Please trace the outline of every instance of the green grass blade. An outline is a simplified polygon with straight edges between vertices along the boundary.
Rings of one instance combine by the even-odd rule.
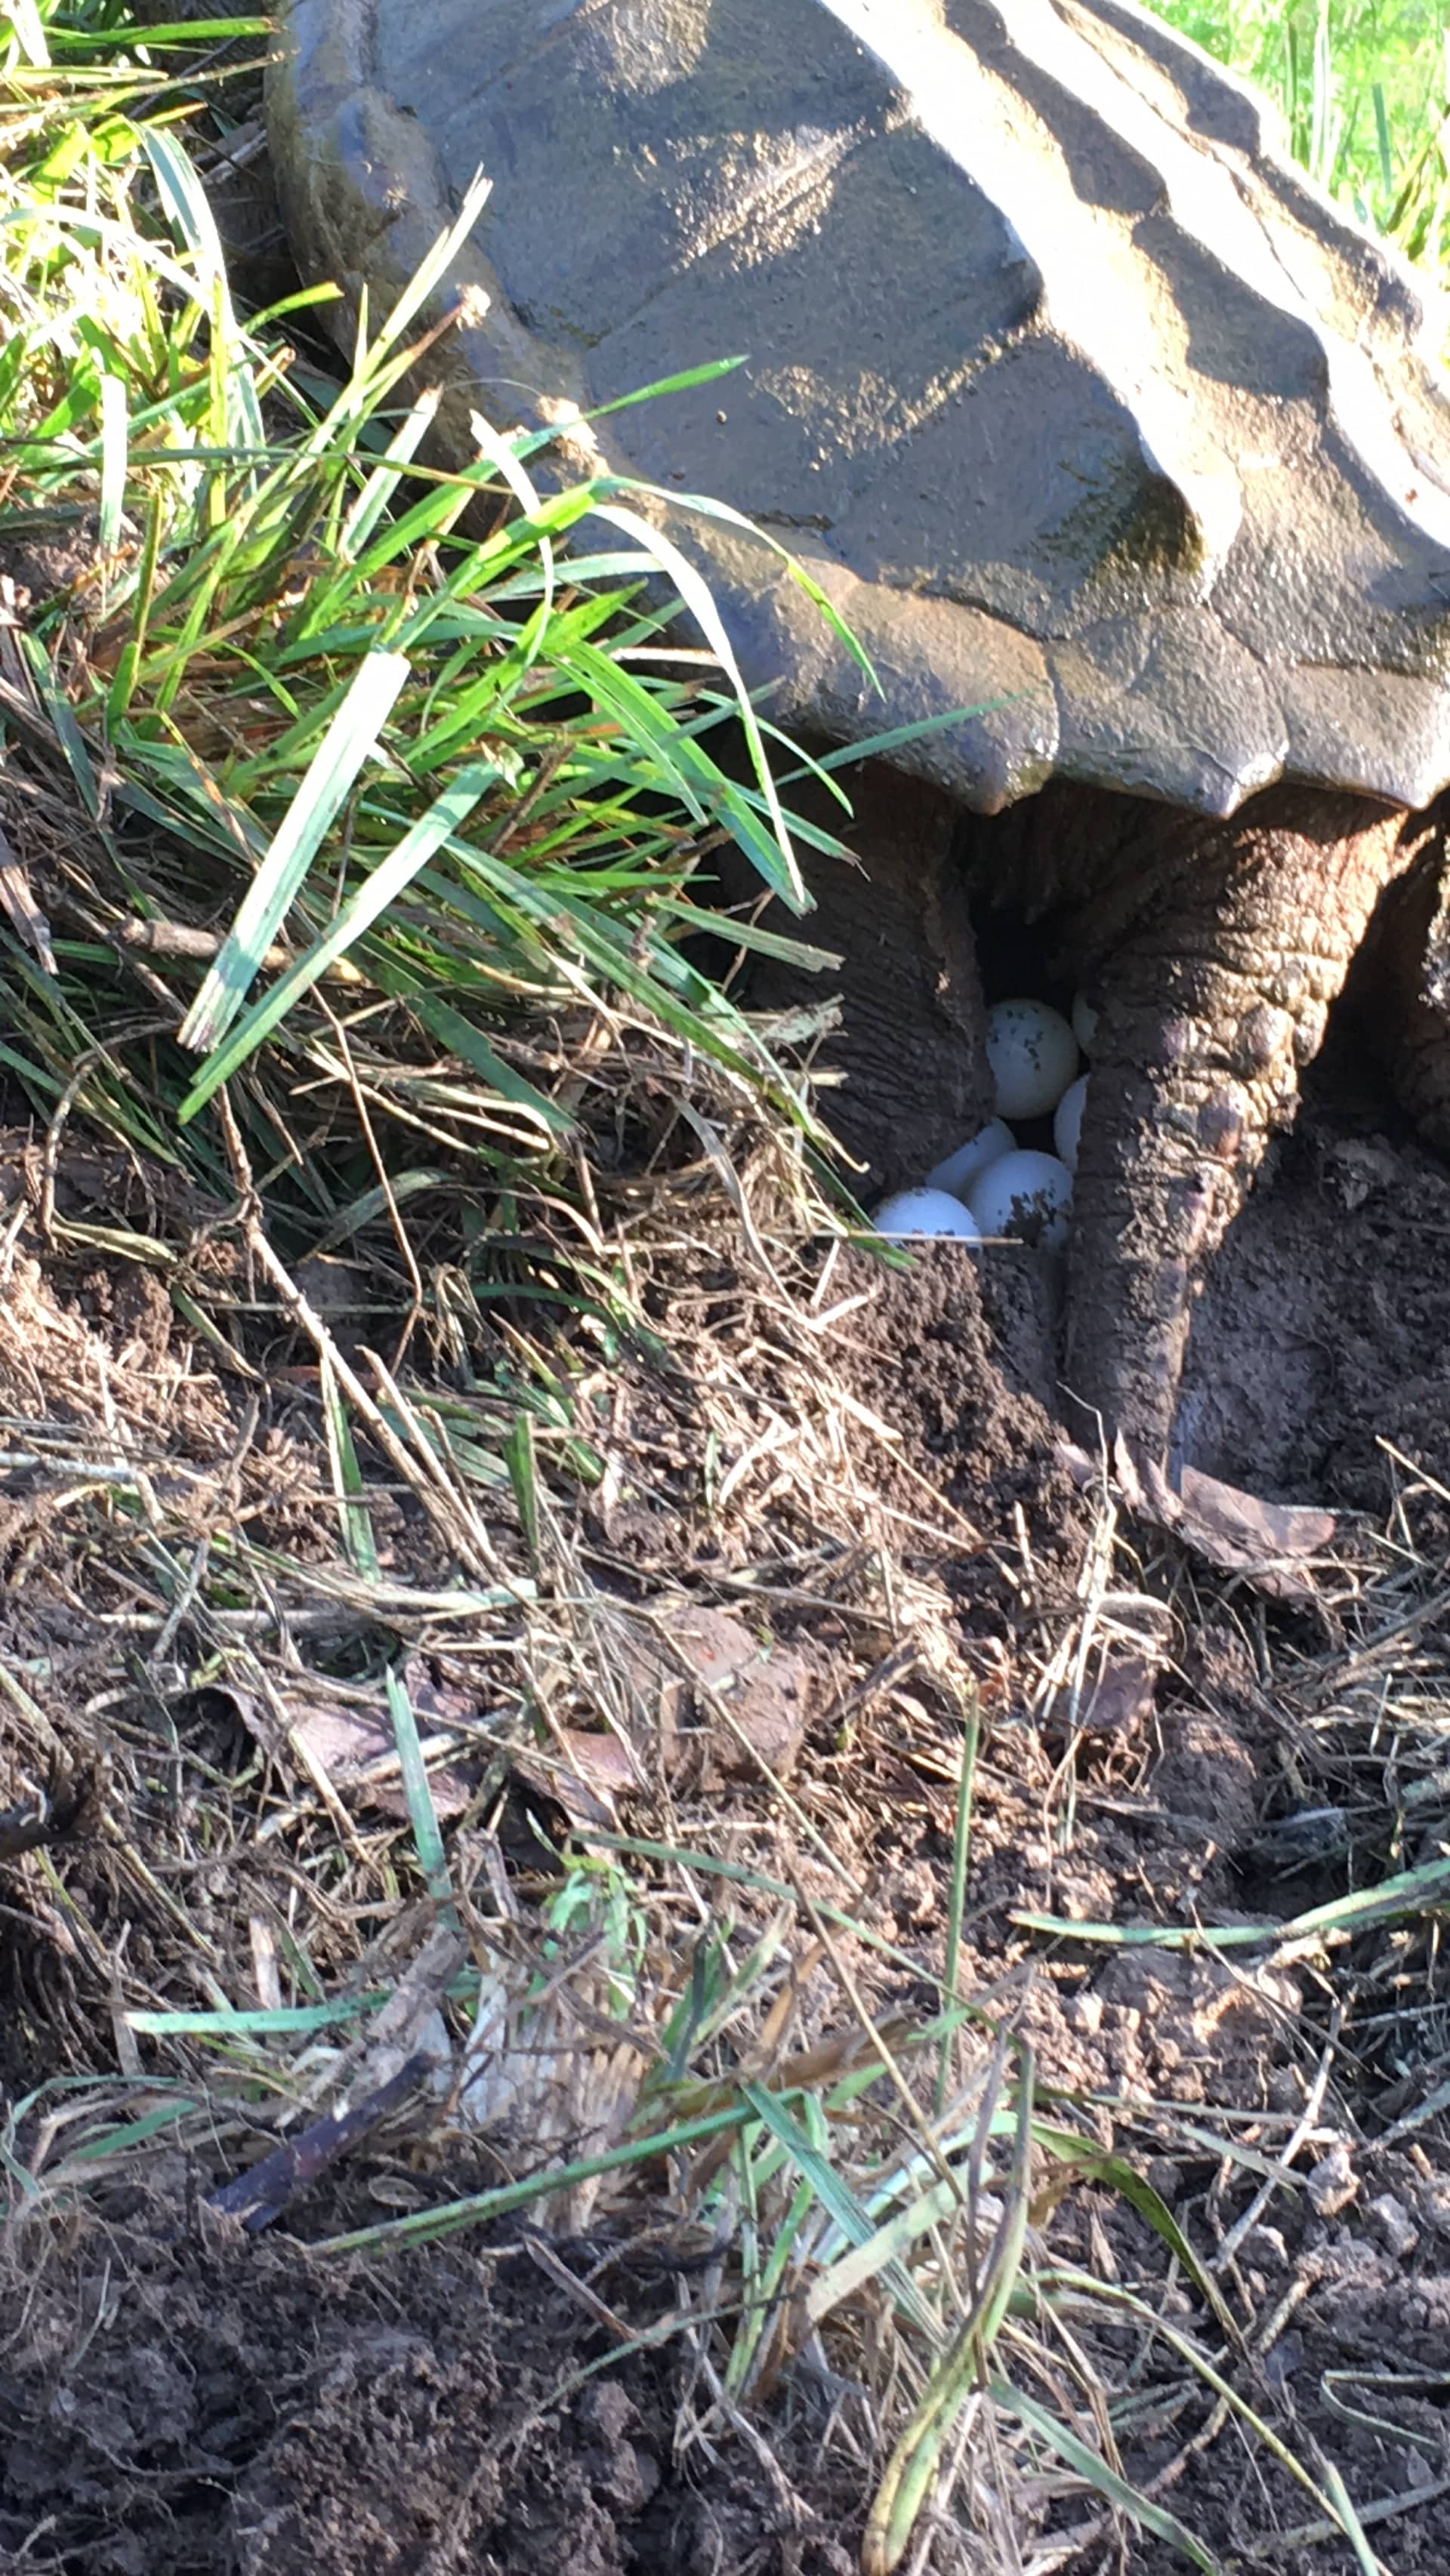
[[[196,265],[199,299],[210,317],[209,353],[214,389],[213,435],[231,447],[261,451],[267,446],[265,424],[249,370],[244,361],[228,283],[224,250],[206,191],[176,134],[168,126],[143,126],[140,137],[166,211]]]
[[[452,833],[459,829],[500,774],[497,764],[489,760],[466,767],[349,899],[330,926],[248,1010],[225,1044],[219,1047],[198,1076],[177,1114],[188,1121],[261,1043],[317,980],[358,940],[403,891]]]
[[[80,797],[92,821],[99,822],[101,810],[100,790],[90,752],[67,698],[57,687],[51,665],[41,639],[33,632],[22,633],[20,642],[30,666],[40,696]]]
[[[735,371],[747,362],[744,356],[707,362],[678,374],[663,378],[587,410],[582,417],[591,421],[604,418],[638,404],[712,383]],[[522,461],[544,449],[557,444],[566,431],[561,425],[552,424],[521,436],[515,442],[515,452]]]
[[[1323,2471],[1326,2490],[1339,2518],[1361,2576],[1384,2576],[1382,2565],[1376,2556],[1346,2488],[1341,2472],[1333,2461],[1325,2461]]]
[[[805,2303],[805,2317],[814,2327],[874,2277],[893,2269],[923,2233],[960,2214],[964,2185],[953,2179],[932,2184],[825,2269],[813,2281]]]
[[[356,1453],[347,1412],[334,1368],[324,1351],[321,1362],[321,1396],[329,1462],[339,1514],[343,1544],[350,1561],[368,1581],[377,1582],[381,1571],[365,1497],[365,1487]]]
[[[1375,81],[1371,91],[1380,180],[1386,203],[1392,202],[1394,191],[1394,171],[1390,140],[1389,122],[1383,82]]]
[[[871,2507],[862,2548],[863,2576],[890,2576],[905,2554],[940,2462],[943,2447],[973,2387],[981,2382],[986,2356],[998,2337],[1012,2301],[1026,2248],[1033,2118],[1033,2063],[1030,2051],[1019,2042],[1020,2073],[1015,2110],[1015,2141],[1012,2168],[1003,2189],[1003,2213],[973,2305],[894,2447]]]
[[[573,1121],[568,1111],[557,1106],[506,1063],[480,1031],[454,1008],[431,993],[416,993],[412,1005],[419,1020],[443,1047],[471,1066],[498,1099],[521,1111],[538,1124],[545,1138],[562,1138],[572,1132]]]
[[[445,1849],[411,1700],[397,1668],[390,1666],[384,1674],[385,1691],[417,1858],[427,1892],[442,1916],[453,1918],[453,1892]]]
[[[533,1419],[526,1409],[516,1415],[504,1447],[503,1455],[531,1562],[538,1572],[541,1521],[537,1458]]]
[[[135,2010],[124,2015],[126,2026],[141,2036],[222,2037],[307,2034],[378,2009],[385,1999],[381,1990],[367,1995],[343,1997],[316,2005],[250,2009],[181,2011]]]
[[[275,21],[264,16],[196,17],[188,20],[145,22],[144,42],[147,47],[165,46],[192,49],[224,44],[238,39],[271,37],[275,32]],[[96,48],[112,50],[132,32],[116,10],[107,8],[95,26],[82,27],[71,24],[54,31],[56,55]],[[147,88],[155,86],[148,78]]]
[[[400,1673],[392,1664],[384,1672],[384,1688],[419,1869],[429,1896],[444,1915],[453,1916],[453,1892],[442,1836],[412,1704]],[[335,1373],[323,1357],[323,1390],[329,1449],[344,1538],[352,1562],[366,1581],[377,1582],[381,1568],[365,1498],[366,1488],[357,1457],[350,1424]]]
[[[70,2151],[62,2168],[62,2175],[71,2166],[83,2167],[90,2163],[127,2154],[150,2143],[160,2132],[190,2115],[199,2106],[191,2096],[184,2095],[134,2120],[105,2130],[97,2137]]]
[[[369,541],[391,505],[404,474],[435,419],[441,395],[436,388],[424,388],[387,447],[384,462],[372,471],[344,520],[340,534],[341,550],[354,559]]]
[[[1205,2576],[1220,2576],[1219,2563],[1178,2518],[1137,2490],[1061,2420],[1010,2382],[994,2378],[989,2384],[993,2401],[1006,2413],[1020,2420],[1109,2506],[1183,2556]]]
[[[1202,1926],[1182,1927],[1089,1923],[1013,1910],[1011,1921],[1050,1937],[1120,1948],[1143,1947],[1182,1950],[1283,1945],[1326,1935],[1345,1934],[1365,1925],[1435,1910],[1450,1898],[1450,1859],[1442,1859],[1388,1878],[1375,1887],[1346,1895],[1283,1921],[1223,1927]]]
[[[1055,2158],[1074,2167],[1084,2178],[1116,2192],[1141,2214],[1166,2245],[1233,2345],[1242,2342],[1241,2332],[1213,2276],[1207,2272],[1180,2225],[1153,2186],[1122,2157],[1100,2147],[1079,2133],[1057,2129],[1038,2119],[1034,2132],[1037,2144]]]
[[[969,1859],[973,1796],[980,1727],[976,1690],[973,1682],[970,1700],[963,1714],[962,1746],[953,1838],[952,1867],[949,1887],[943,1982],[946,1996],[953,2001],[957,1995]],[[940,2051],[936,2091],[936,2107],[939,2118],[947,2100],[952,2056],[952,2039],[944,2035]]]
[[[644,554],[668,575],[682,601],[695,618],[730,681],[757,781],[767,802],[779,863],[771,878],[777,891],[799,912],[809,907],[751,699],[745,687],[730,640],[708,584],[681,551],[637,513],[613,503],[596,505],[598,515],[638,541]]]
[[[1124,2312],[1175,2352],[1239,2419],[1328,2519],[1349,2537],[1349,2528],[1332,2498],[1303,2461],[1184,2332],[1142,2298],[1117,2284],[1065,2267],[1041,2276],[1035,2290],[1049,2302],[1062,2287],[1086,2300],[1093,2310],[1105,2303]]]
[[[402,654],[375,652],[365,655],[301,783],[253,885],[179,1032],[181,1043],[200,1053],[212,1047],[228,1028],[292,904],[316,853],[365,763],[376,753],[382,728],[409,675],[410,664]]]
[[[388,317],[368,348],[360,375],[359,391],[368,385],[376,395],[383,358],[395,348],[443,282],[452,263],[474,229],[491,193],[492,182],[477,170],[462,194],[458,215],[452,227],[441,235],[397,298]]]
[[[636,2165],[643,2167],[739,2127],[747,2113],[738,2105],[628,2142],[595,2156],[541,2171],[518,2182],[500,2186],[394,2220],[314,2243],[313,2254],[341,2254],[361,2250],[384,2251],[434,2239],[528,2206],[534,2200]]]
[[[818,2200],[852,2244],[864,2245],[877,2233],[855,2193],[825,2155],[818,2152],[785,2104],[765,2087],[748,2082],[741,2087],[742,2098],[764,2127],[772,2134],[811,2185]],[[883,2263],[883,2273],[902,2312],[935,2343],[940,2338],[938,2323],[909,2273],[892,2257]]]
[[[101,470],[98,513],[100,545],[107,555],[114,555],[120,544],[124,512],[128,461],[127,416],[124,387],[118,378],[103,369],[98,384],[101,431]]]

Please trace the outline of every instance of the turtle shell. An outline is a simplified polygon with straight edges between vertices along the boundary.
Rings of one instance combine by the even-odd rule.
[[[375,302],[405,282],[481,165],[494,192],[449,287],[473,290],[462,336],[445,343],[448,436],[467,453],[470,406],[501,424],[572,421],[570,457],[657,486],[656,512],[710,579],[746,672],[784,723],[854,741],[940,718],[897,758],[990,812],[1062,775],[1220,815],[1280,777],[1422,807],[1450,780],[1450,396],[1433,359],[1443,320],[1420,282],[1287,162],[1259,97],[1126,0],[422,0],[290,0],[269,120],[285,211],[301,260]],[[690,493],[730,500],[800,559],[865,646],[873,682],[763,539],[692,511]],[[599,417],[599,409],[655,381],[741,353],[736,373]]]

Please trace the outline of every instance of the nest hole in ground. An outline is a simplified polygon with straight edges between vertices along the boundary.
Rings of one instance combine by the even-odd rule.
[[[1273,1497],[1321,1500],[1381,1514],[1417,1475],[1450,1485],[1450,1164],[1414,1129],[1387,1076],[1379,1035],[1398,1002],[1383,942],[1371,930],[1305,1076],[1296,1122],[1273,1140],[1237,1220],[1199,1280],[1176,1429],[1180,1454],[1205,1471]],[[1068,1012],[1085,979],[1072,945],[1082,903],[1019,900],[1015,885],[1027,874],[1042,886],[1042,838],[1111,828],[1131,801],[1057,786],[997,817],[963,816],[939,793],[872,762],[850,773],[851,823],[824,799],[799,799],[811,818],[836,827],[860,866],[805,854],[805,873],[818,909],[802,924],[777,911],[773,923],[841,956],[840,969],[801,975],[773,961],[751,961],[744,995],[790,1030],[802,1011],[838,996],[838,1021],[810,1044],[821,1109],[845,1150],[847,1178],[868,1209],[887,1191],[914,1185],[988,1114],[974,1042],[984,1006],[1021,994]],[[1062,1264],[1041,1256],[1045,1344],[1029,1374],[1034,1391],[1056,1384],[1063,1305]],[[920,1260],[999,1263],[1003,1254],[945,1246]],[[1018,1143],[1052,1151],[1051,1118],[1021,1123]]]

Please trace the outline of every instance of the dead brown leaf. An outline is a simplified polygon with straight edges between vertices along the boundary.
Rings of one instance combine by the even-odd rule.
[[[1334,1514],[1314,1508],[1270,1503],[1185,1465],[1176,1493],[1155,1463],[1140,1469],[1123,1441],[1118,1440],[1114,1463],[1118,1484],[1130,1508],[1176,1536],[1220,1570],[1240,1574],[1272,1598],[1309,1598],[1315,1589],[1306,1561],[1322,1554],[1334,1539],[1337,1523]]]
[[[211,1683],[195,1700],[224,1704],[271,1756],[284,1759],[290,1754],[314,1777],[320,1772],[334,1789],[388,1814],[405,1818],[408,1806],[398,1774],[397,1752],[392,1728],[381,1702],[377,1710],[318,1699],[287,1697],[285,1734],[261,1697],[231,1684]],[[459,1769],[452,1764],[432,1766],[429,1775],[436,1812],[444,1818],[464,1812],[471,1796],[470,1784]]]

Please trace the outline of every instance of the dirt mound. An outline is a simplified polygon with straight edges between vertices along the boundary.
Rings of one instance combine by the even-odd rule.
[[[1121,2465],[1221,2554],[1271,2547],[1286,2576],[1319,2576],[1322,2550],[1288,2537],[1319,2509],[1236,2434],[1181,2361],[1114,2315],[1122,2289],[1198,2342],[1238,2397],[1302,2456],[1339,2462],[1398,2576],[1433,2576],[1450,2542],[1437,2357],[1450,2291],[1450,2166],[1432,1919],[1369,1923],[1337,1948],[1271,1938],[1273,1923],[1433,1859],[1446,1835],[1442,1718],[1450,1623],[1432,1562],[1412,1550],[1441,1506],[1403,1495],[1387,1542],[1349,1525],[1296,1602],[1223,1583],[1074,1477],[1054,1412],[1054,1282],[1030,1255],[796,1253],[764,1284],[741,1265],[734,1208],[675,1192],[630,1255],[643,1302],[670,1326],[669,1354],[626,1352],[569,1429],[590,1470],[572,1485],[547,1461],[530,1555],[512,1488],[496,1470],[481,1490],[502,1587],[494,1611],[440,1621],[455,1568],[383,1462],[366,1464],[393,1592],[365,1595],[339,1555],[318,1399],[297,1339],[259,1310],[235,1356],[270,1361],[266,1378],[218,1362],[152,1272],[17,1223],[10,1302],[0,1315],[5,1570],[0,1805],[44,1828],[0,1856],[6,2146],[21,2181],[0,2358],[0,2563],[71,2576],[846,2576],[904,2408],[888,2303],[865,2302],[742,2404],[724,2395],[744,2292],[730,2197],[690,2198],[701,2168],[659,2158],[582,2221],[532,2203],[524,2218],[399,2255],[316,2251],[317,2239],[480,2190],[530,2158],[528,2125],[474,2139],[416,2097],[396,2126],[301,2176],[273,2234],[250,2238],[206,2203],[337,2094],[352,2063],[341,2036],[229,2037],[232,2019],[279,1994],[348,2007],[415,1958],[428,1914],[401,1800],[337,1760],[340,1723],[383,1726],[383,1658],[406,1675],[438,1787],[454,1883],[468,1888],[479,1961],[540,1960],[571,1825],[613,1814],[647,1849],[724,1855],[685,1899],[657,1856],[619,1894],[668,1995],[731,1908],[737,1952],[777,1939],[800,1902],[852,1907],[830,1963],[803,1935],[784,1989],[805,2063],[870,2016],[905,2044],[939,2006],[968,1711],[978,1711],[958,1991],[1033,2053],[1045,2118],[1145,2178],[1209,2268],[1234,2321],[1217,2323],[1142,2210],[1109,2184],[1038,2161],[1032,2260],[1108,2286],[1072,2311],[1073,2364],[1110,2393]],[[669,1768],[630,1623],[665,1653],[680,1604],[806,1662],[817,1684],[793,1729],[788,1782],[748,1760]],[[1109,2535],[1095,2502],[1021,2447],[1004,2466],[1014,2545],[1025,2568],[1092,2556]],[[1402,1157],[1360,1204],[1426,1300],[1442,1182]],[[967,2480],[922,2531],[932,2576],[1003,2563],[984,2502]],[[1270,1191],[1289,1190],[1307,1274],[1328,1221],[1311,1130]],[[494,1396],[426,1389],[481,1457],[516,1416]],[[706,2104],[749,2065],[755,2024],[728,2031],[698,2073]],[[1368,1420],[1379,1308],[1363,1281],[1363,1411],[1321,1420],[1333,1442]],[[1241,1949],[1137,1947],[1196,1925],[1270,1927]],[[218,2003],[221,2041],[167,2028]],[[93,1776],[91,1803],[62,1809],[52,1782]],[[1141,2538],[1123,2556],[1156,2576],[1162,2548]],[[455,2049],[473,2007],[441,1998]]]
[[[0,2564],[39,2570],[85,2567],[99,2576],[257,2576],[432,2576],[484,2566],[503,2576],[619,2576],[713,2566],[804,2576],[842,2576],[851,2562],[779,2470],[774,2485],[737,2454],[676,2461],[671,2435],[691,2362],[678,2342],[595,2374],[612,2349],[582,2287],[573,2298],[520,2249],[411,2256],[381,2270],[316,2262],[300,2244],[251,2243],[180,2204],[125,2223],[89,2222],[63,2251],[32,2229],[23,2258],[38,2265],[0,2383]],[[604,2248],[554,2249],[551,2267],[568,2278],[571,2259],[598,2279],[595,2307],[620,2287]],[[656,2324],[670,2302],[663,2286],[652,2299]]]
[[[1311,1106],[1250,1199],[1215,1265],[1193,1325],[1180,1415],[1184,1446],[1198,1465],[1266,1493],[1289,1493],[1380,1514],[1419,1468],[1444,1487],[1450,1480],[1450,1170],[1424,1148],[1330,1102]]]

